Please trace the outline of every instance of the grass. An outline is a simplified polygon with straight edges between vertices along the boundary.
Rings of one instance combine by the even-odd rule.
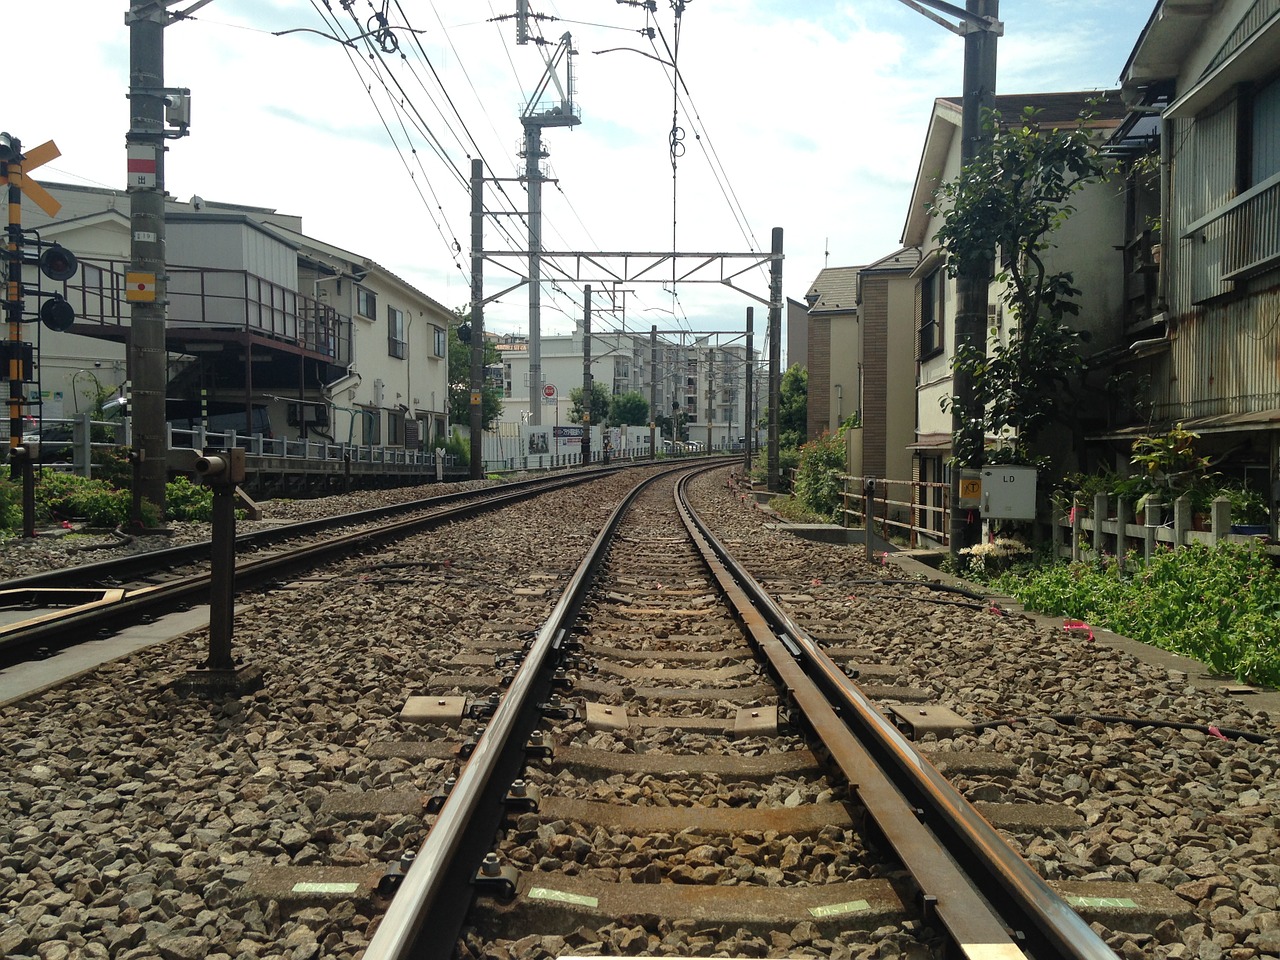
[[[1064,563],[1042,560],[1021,564],[989,576],[971,566],[962,573],[1014,598],[1029,609],[1050,616],[1075,618],[1204,663],[1213,673],[1251,684],[1280,687],[1280,573],[1272,556],[1249,545],[1227,544],[1213,548],[1200,544],[1177,550],[1163,549],[1147,564],[1119,574],[1114,556],[1091,562]]]

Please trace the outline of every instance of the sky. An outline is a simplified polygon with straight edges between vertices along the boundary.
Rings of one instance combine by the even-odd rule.
[[[191,88],[191,135],[168,142],[164,185],[172,196],[266,207],[301,217],[306,234],[372,258],[451,309],[470,299],[470,158],[486,163],[485,209],[508,214],[526,211],[520,114],[566,31],[573,37],[574,98],[583,122],[542,133],[553,182],[544,183],[542,247],[549,251],[768,252],[774,227],[784,230],[783,294],[799,301],[822,268],[868,263],[897,250],[934,98],[962,93],[963,40],[896,0],[685,0],[678,20],[671,0],[657,0],[656,13],[628,0],[529,0],[531,32],[549,42],[517,45],[516,0],[214,0],[165,28],[165,86]],[[33,173],[36,181],[124,188],[129,46],[125,0],[8,4],[0,31],[18,40],[7,44],[6,73],[15,83],[0,113],[0,127],[29,147],[54,139],[63,154]],[[998,93],[1113,89],[1156,0],[1004,0],[999,9],[1006,33],[998,42]],[[650,282],[628,284],[613,311],[594,283],[595,329],[741,330],[748,305],[762,331],[766,308],[722,284],[672,283],[668,266]],[[568,333],[582,308],[581,284],[543,283],[541,332]],[[485,306],[487,330],[527,333],[528,293],[518,287]],[[523,217],[498,214],[485,218],[485,250],[525,250]],[[492,262],[484,267],[486,297],[500,293],[517,279]],[[385,11],[391,33],[346,44],[333,38],[367,32]],[[735,283],[767,299],[767,271],[758,268]],[[671,163],[673,110],[684,153]],[[673,97],[673,58],[679,70],[679,103]],[[176,0],[170,12],[189,10],[197,0]],[[519,269],[519,258],[496,258]]]

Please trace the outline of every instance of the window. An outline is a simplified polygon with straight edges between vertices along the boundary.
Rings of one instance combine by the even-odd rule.
[[[435,356],[443,358],[447,355],[447,338],[446,331],[442,328],[437,326],[433,326]]]
[[[920,320],[918,332],[918,358],[924,359],[941,352],[943,348],[943,324],[945,317],[945,272],[939,268],[922,280],[920,290]]]
[[[389,305],[387,309],[388,325],[388,352],[391,357],[404,359],[407,354],[407,344],[405,338],[405,324],[403,311]]]
[[[379,445],[381,441],[381,412],[374,408],[361,408],[362,434],[366,445]]]
[[[387,445],[394,446],[399,446],[403,444],[405,418],[403,413],[396,411],[389,411],[387,417]]]
[[[377,301],[376,294],[369,290],[357,286],[356,293],[356,307],[358,315],[371,320],[376,320],[376,305]]]
[[[1251,160],[1248,183],[1241,185],[1246,187],[1258,185],[1280,171],[1280,76],[1258,87],[1252,94],[1249,131]]]

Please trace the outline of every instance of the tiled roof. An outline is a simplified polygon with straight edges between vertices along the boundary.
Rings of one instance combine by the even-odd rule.
[[[859,274],[863,268],[859,266],[848,267],[824,268],[810,287],[805,298],[810,305],[810,313],[831,312],[847,312],[856,310]]]

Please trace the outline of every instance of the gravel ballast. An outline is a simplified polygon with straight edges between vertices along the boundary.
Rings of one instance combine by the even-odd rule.
[[[423,693],[464,638],[503,634],[546,613],[623,483],[596,497],[573,491],[449,527],[344,563],[313,583],[256,595],[237,616],[236,648],[267,667],[265,688],[237,701],[211,705],[175,695],[172,681],[198,662],[206,639],[200,632],[135,654],[0,712],[0,957],[261,960],[357,959],[378,921],[370,908],[350,901],[293,912],[243,894],[259,866],[335,865],[376,870],[422,842],[422,819],[391,814],[335,821],[321,811],[326,798],[339,791],[401,789],[432,794],[448,772],[446,762],[374,756],[371,745],[409,737],[397,715],[406,697]],[[1070,805],[1085,818],[1084,828],[1059,837],[1009,836],[1046,879],[1160,882],[1193,907],[1194,922],[1107,938],[1121,956],[1179,960],[1280,958],[1280,756],[1277,717],[1109,648],[1024,620],[902,602],[887,611],[859,581],[884,572],[854,549],[804,541],[773,529],[770,519],[739,498],[720,472],[695,484],[696,506],[777,593],[809,596],[834,631],[865,634],[864,646],[983,729],[922,745],[996,752],[1014,759],[1020,772],[1006,787],[1020,797]],[[630,928],[603,932],[609,948],[671,956],[710,956],[734,946],[757,956],[902,957],[892,931],[880,931],[874,943],[820,943],[801,928],[772,940],[709,937],[694,925],[674,925],[657,937]],[[0,578],[79,561],[87,537],[62,535],[0,543]],[[454,489],[435,485],[413,491],[382,491],[317,501],[267,502],[264,524],[342,512]],[[125,543],[106,533],[91,556],[209,537],[207,525]],[[583,936],[576,941],[521,943],[511,953],[519,960],[588,952],[599,944]],[[1151,718],[1267,735],[1256,743],[1187,727],[1145,727],[1091,717]],[[992,782],[974,774],[956,782],[973,799],[983,799]],[[550,587],[543,598],[512,598],[536,579]],[[390,562],[421,563],[421,572],[386,574]]]

